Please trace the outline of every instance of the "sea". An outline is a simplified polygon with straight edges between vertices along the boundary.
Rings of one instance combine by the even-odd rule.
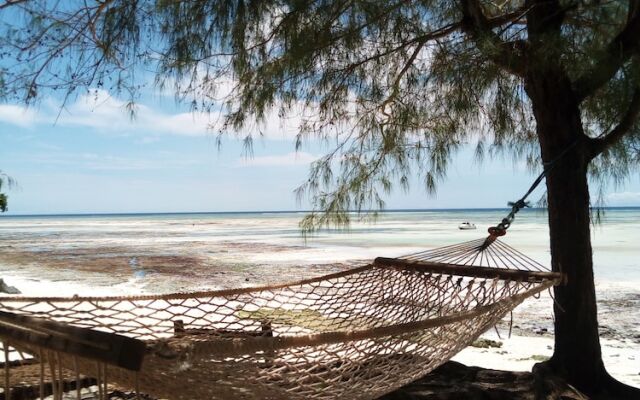
[[[507,215],[507,209],[457,209],[453,210],[407,210],[382,212],[376,220],[354,220],[348,229],[325,229],[310,235],[303,235],[299,224],[306,212],[262,212],[0,216],[0,278],[27,296],[121,295],[182,292],[254,286],[303,279],[352,268],[366,263],[379,256],[394,257],[486,237],[488,229]],[[600,331],[611,362],[618,366],[621,379],[632,384],[640,384],[640,294],[640,208],[606,208],[591,228]],[[550,260],[547,215],[544,209],[524,209],[518,215],[502,241],[548,267]],[[546,337],[543,351],[551,351],[553,328],[553,299],[546,294],[542,299],[527,301],[516,310],[513,323],[515,334],[530,338]],[[459,230],[461,222],[471,222],[477,229]]]
[[[70,281],[61,289],[64,294],[87,289],[125,292],[169,292],[205,288],[210,289],[310,276],[368,261],[378,256],[392,257],[432,248],[450,245],[484,237],[487,229],[500,221],[508,211],[503,209],[458,209],[454,210],[416,210],[383,212],[376,220],[354,221],[348,229],[327,229],[305,236],[299,226],[305,212],[187,213],[11,216],[0,216],[0,272],[6,281]],[[591,227],[595,275],[598,283],[640,286],[640,208],[610,208],[603,210],[600,220]],[[547,215],[543,209],[525,209],[519,213],[503,241],[546,266],[550,263]],[[476,230],[459,230],[459,224],[467,221],[476,225]],[[179,279],[164,280],[169,274]]]
[[[486,237],[488,228],[499,222],[508,212],[504,209],[458,209],[454,210],[409,210],[384,212],[375,220],[354,221],[348,229],[325,229],[310,235],[304,235],[299,225],[306,212],[267,212],[6,216],[0,217],[0,278],[27,296],[120,295],[211,290],[279,283],[313,277],[362,265],[379,256],[394,257]],[[618,335],[625,335],[625,329],[640,342],[640,208],[609,208],[601,211],[591,228],[596,286],[602,321]],[[544,265],[550,265],[547,215],[544,209],[524,209],[518,215],[502,241]],[[537,312],[549,317],[551,308],[546,303],[542,304]],[[461,222],[470,222],[477,227],[472,230],[459,230]],[[622,310],[625,317],[616,317]]]

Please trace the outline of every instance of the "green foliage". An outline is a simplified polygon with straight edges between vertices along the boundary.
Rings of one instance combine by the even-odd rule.
[[[523,58],[528,69],[560,68],[576,80],[608,56],[607,46],[627,23],[631,2],[561,1],[553,22],[562,28],[542,30],[527,21],[532,10],[522,2],[479,2],[488,26],[473,26],[463,9],[474,1],[425,0],[409,2],[398,0],[197,0],[187,1],[149,0],[105,0],[101,2],[28,1],[3,12],[0,45],[4,58],[1,91],[7,99],[34,102],[53,90],[64,94],[65,98],[100,88],[128,95],[132,105],[149,76],[143,71],[154,71],[156,87],[174,89],[178,101],[189,103],[194,110],[223,114],[225,123],[219,134],[248,130],[247,143],[259,132],[259,124],[272,114],[299,120],[298,149],[312,138],[324,141],[330,151],[312,165],[309,177],[296,191],[301,198],[311,197],[315,210],[301,223],[307,231],[330,225],[347,226],[355,211],[369,217],[384,206],[384,195],[398,187],[406,191],[413,176],[419,176],[427,192],[433,193],[444,176],[453,154],[462,144],[475,144],[478,158],[510,155],[540,170],[539,151],[533,114],[522,75],[514,73]],[[616,74],[582,103],[583,124],[586,136],[596,139],[613,128],[623,116],[640,81],[638,55],[624,61]],[[599,156],[590,171],[594,180],[625,180],[637,165],[640,131],[637,121],[626,136]]]
[[[15,181],[10,177],[0,171],[0,212],[6,212],[8,209],[8,196],[2,192],[3,186],[5,185],[9,187],[15,185]]]

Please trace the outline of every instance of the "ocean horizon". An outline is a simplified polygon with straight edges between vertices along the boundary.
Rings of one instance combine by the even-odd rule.
[[[4,214],[0,214],[0,218],[25,217],[97,217],[120,216],[154,216],[169,215],[183,216],[206,215],[226,215],[259,214],[308,214],[314,210],[239,210],[237,211],[168,211],[156,212],[152,211],[148,212],[98,212],[64,213],[35,213],[13,214],[10,211]],[[378,210],[377,212],[382,214],[387,213],[400,213],[409,212],[413,213],[432,212],[462,212],[475,211],[480,212],[484,211],[491,212],[504,210],[508,212],[511,208],[507,206],[503,207],[458,208],[426,208],[390,209]],[[615,206],[593,207],[593,211],[600,210],[605,211],[612,210],[640,210],[640,205],[638,206]],[[547,208],[539,207],[526,207],[519,212],[545,212]],[[357,210],[350,210],[349,213],[358,214]],[[362,211],[362,213],[376,211],[374,210]]]
[[[124,264],[114,259],[135,257],[140,264],[145,257],[183,257],[187,254],[207,273],[207,265],[214,265],[233,255],[229,262],[260,266],[266,272],[276,263],[327,264],[369,260],[379,256],[397,256],[431,248],[459,243],[485,236],[488,228],[497,224],[507,215],[509,208],[466,208],[462,209],[429,209],[385,210],[374,220],[361,221],[356,216],[348,227],[322,229],[310,235],[304,235],[298,223],[308,211],[251,211],[140,213],[116,213],[13,215],[0,217],[0,267],[3,271],[42,272],[48,265],[63,266],[63,262],[91,264],[97,260],[105,265],[105,274],[111,262],[117,271]],[[634,239],[640,237],[640,207],[609,207],[601,210],[600,220],[591,227],[596,278],[617,282],[640,281],[640,270],[637,266],[637,245]],[[545,265],[550,265],[547,211],[542,208],[527,208],[518,213],[506,236],[502,239]],[[476,229],[462,231],[457,227],[466,220],[476,225]],[[140,280],[142,286],[156,287],[149,280]],[[145,263],[160,263],[162,259],[153,259]],[[236,254],[233,249],[242,247],[243,251]],[[132,269],[125,262],[128,273]]]

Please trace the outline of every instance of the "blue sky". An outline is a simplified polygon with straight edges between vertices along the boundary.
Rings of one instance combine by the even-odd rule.
[[[309,210],[308,202],[298,203],[293,191],[306,177],[309,163],[327,150],[317,143],[310,143],[299,152],[295,152],[293,136],[295,129],[293,124],[283,126],[273,117],[262,129],[264,137],[255,141],[253,157],[247,158],[240,140],[232,137],[225,139],[222,148],[218,150],[214,134],[206,128],[217,121],[203,115],[195,115],[176,105],[172,98],[158,93],[141,98],[135,120],[130,119],[123,100],[101,91],[76,98],[62,110],[56,101],[45,99],[39,106],[27,108],[14,104],[0,104],[0,169],[17,180],[20,186],[10,191],[10,214],[238,211],[267,210]],[[436,196],[428,196],[417,181],[409,193],[395,192],[387,198],[387,209],[504,207],[507,201],[517,199],[528,187],[533,177],[523,166],[508,159],[487,160],[481,165],[474,161],[471,147],[459,152]],[[608,206],[640,206],[640,176],[634,175],[624,187],[612,188],[608,193]],[[538,199],[542,193],[539,188],[531,198]]]

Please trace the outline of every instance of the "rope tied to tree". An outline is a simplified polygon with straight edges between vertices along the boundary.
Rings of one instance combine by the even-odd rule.
[[[543,170],[531,185],[525,194],[518,200],[514,202],[508,202],[508,206],[510,206],[511,210],[503,220],[495,226],[488,228],[489,235],[481,247],[481,251],[485,249],[495,241],[498,237],[506,235],[506,232],[513,222],[517,213],[524,208],[530,207],[530,203],[526,201],[527,198],[548,175],[551,170],[557,165],[558,161],[564,157],[578,142],[578,138],[564,149],[559,155],[549,162],[543,163],[544,167]]]

